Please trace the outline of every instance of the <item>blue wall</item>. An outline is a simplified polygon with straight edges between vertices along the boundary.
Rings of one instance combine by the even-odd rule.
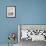
[[[20,21],[17,20],[17,24],[18,23],[24,24],[22,23],[27,24],[46,24],[46,0],[18,0],[20,1],[17,0],[17,6],[16,4],[17,8],[17,19],[18,17]]]
[[[17,35],[18,30],[17,29],[17,25],[20,24],[46,24],[46,0],[2,0],[2,2],[0,4],[0,45],[2,43],[6,43],[7,44],[8,43],[8,39],[7,39],[9,32],[16,32]],[[16,5],[16,18],[6,18],[6,6],[11,5],[11,4],[14,5]],[[17,44],[17,40],[16,38],[16,42]]]

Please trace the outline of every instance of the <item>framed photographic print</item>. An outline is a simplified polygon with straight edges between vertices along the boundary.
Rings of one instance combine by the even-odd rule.
[[[7,13],[6,18],[16,18],[16,6],[7,6],[6,9],[6,13],[7,11],[6,15]]]

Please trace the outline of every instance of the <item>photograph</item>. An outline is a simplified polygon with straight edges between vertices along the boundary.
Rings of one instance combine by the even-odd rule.
[[[7,16],[5,17],[12,18],[16,18],[16,6],[7,6]]]

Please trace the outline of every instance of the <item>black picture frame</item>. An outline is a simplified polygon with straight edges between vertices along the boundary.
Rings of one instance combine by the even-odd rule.
[[[16,18],[16,6],[6,6],[6,18]],[[8,13],[8,9],[9,7],[14,9],[14,13],[15,12],[13,16],[9,16]]]

